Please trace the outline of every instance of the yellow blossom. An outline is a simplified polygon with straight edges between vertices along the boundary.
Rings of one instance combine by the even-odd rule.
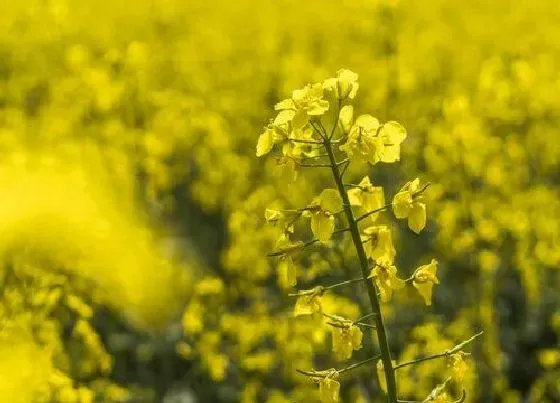
[[[426,205],[420,201],[422,201],[422,196],[417,194],[419,187],[420,180],[417,178],[412,181],[406,183],[400,191],[395,196],[392,203],[394,213],[397,219],[401,219],[408,218],[408,225],[410,229],[416,233],[418,233],[426,226]]]
[[[457,381],[461,382],[464,378],[468,370],[468,365],[466,361],[465,362],[465,357],[467,357],[467,354],[461,351],[457,353],[455,353],[448,357],[447,362],[447,367],[452,369],[453,376]]]
[[[297,284],[296,273],[296,267],[292,257],[288,255],[280,256],[280,260],[278,264],[278,282],[282,289],[288,289],[295,286]]]
[[[315,288],[301,292],[296,302],[294,310],[294,316],[309,315],[320,314],[322,311],[321,298],[324,291],[324,287],[320,286],[315,287]]]
[[[373,226],[365,229],[361,239],[364,243],[364,249],[368,258],[375,260],[381,258],[388,261],[393,262],[396,255],[396,251],[393,244],[391,230],[385,226]]]
[[[379,162],[392,163],[400,160],[400,145],[406,137],[406,131],[399,123],[392,121],[381,125],[378,119],[370,115],[359,115],[354,124],[350,127],[346,141],[339,149],[343,151],[352,159],[359,159],[373,165]],[[344,123],[348,125],[348,118],[351,117],[350,110],[344,114]]]
[[[338,376],[337,372],[333,370],[331,375],[326,376],[319,380],[319,391],[321,403],[337,403],[339,400],[340,388],[340,384],[337,380],[333,379]]]
[[[384,367],[382,360],[378,360],[376,365],[376,369],[379,385],[382,391],[386,392],[387,394],[387,387],[386,378],[385,374]],[[393,368],[396,364],[396,361],[392,360],[392,364]]]
[[[312,231],[316,238],[323,242],[330,240],[335,229],[335,223],[334,216],[327,212],[322,211],[318,211],[311,214],[311,227]]]
[[[357,74],[347,69],[340,69],[337,73],[337,78],[330,78],[324,81],[323,88],[327,91],[332,91],[336,99],[343,100],[347,98],[352,99],[355,97],[359,87],[358,78]]]
[[[420,294],[424,299],[426,305],[431,305],[432,294],[433,284],[439,284],[439,281],[436,275],[438,262],[434,259],[432,259],[431,263],[427,265],[422,265],[416,269],[413,275],[413,284]]]
[[[348,196],[350,200],[350,204],[356,206],[360,206],[364,213],[368,213],[375,210],[380,210],[385,204],[383,189],[382,187],[373,186],[368,176],[365,176],[358,185],[360,187],[353,188],[348,191]],[[375,222],[380,214],[378,213],[370,214],[370,219]]]
[[[361,349],[362,345],[363,334],[360,328],[352,323],[352,321],[341,318],[336,318],[339,320],[333,320],[331,327],[333,350],[336,360],[343,361],[349,359],[352,355],[352,351]]]
[[[387,259],[380,258],[376,260],[376,264],[372,269],[368,277],[373,279],[374,282],[379,290],[382,302],[388,302],[391,298],[393,290],[397,290],[401,289],[405,286],[405,282],[401,279],[397,278],[397,268]]]

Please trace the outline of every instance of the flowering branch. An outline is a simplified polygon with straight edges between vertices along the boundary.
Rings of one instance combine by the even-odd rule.
[[[368,363],[379,360],[380,356],[377,355],[370,358],[360,361],[349,366],[335,371],[339,374],[346,372],[359,367]],[[297,372],[304,375],[315,378],[323,378],[327,375],[322,371],[313,371],[315,370],[308,371],[296,369]]]
[[[449,356],[461,350],[465,346],[469,344],[475,340],[475,339],[483,334],[483,331],[481,331],[470,338],[457,345],[451,349],[445,351],[441,353],[436,354],[410,361],[399,364],[394,367],[395,370],[408,366],[420,363],[426,361],[432,360]]]

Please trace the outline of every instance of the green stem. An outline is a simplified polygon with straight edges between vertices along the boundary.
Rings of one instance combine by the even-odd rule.
[[[410,361],[398,364],[393,368],[396,370],[408,366],[417,364],[426,361],[432,360],[449,356],[456,353],[468,344],[472,343],[475,339],[484,333],[481,331],[470,338],[464,341],[452,348],[441,353],[436,354],[420,358]]]
[[[359,259],[363,280],[366,285],[372,310],[375,314],[376,329],[387,386],[387,393],[388,403],[397,403],[397,395],[395,375],[392,365],[386,330],[382,318],[380,305],[375,288],[372,281],[368,279],[369,271],[368,260],[363,247],[357,222],[353,214],[347,192],[346,192],[338,164],[335,157],[331,141],[329,137],[324,136],[324,145],[328,155],[333,175],[337,188],[342,199],[344,208],[353,242]]]

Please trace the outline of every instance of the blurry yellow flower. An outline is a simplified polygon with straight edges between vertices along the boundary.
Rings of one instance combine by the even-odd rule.
[[[228,358],[226,355],[218,353],[211,353],[206,355],[206,359],[209,373],[211,379],[215,381],[223,381],[226,375],[229,362]]]
[[[333,214],[338,212],[342,210],[342,200],[338,191],[334,189],[324,189],[321,193],[318,199],[319,204],[322,210],[329,212]]]
[[[461,382],[464,378],[468,370],[468,365],[466,361],[465,362],[465,357],[467,357],[467,354],[461,351],[457,353],[455,353],[448,357],[447,366],[453,371],[453,376],[457,381]]]
[[[449,403],[453,401],[453,400],[449,395],[447,392],[441,392],[436,395],[429,401],[431,401],[435,403]]]
[[[397,290],[401,289],[405,286],[405,282],[397,277],[397,269],[389,260],[382,258],[376,260],[376,264],[372,269],[368,277],[368,278],[372,278],[377,287],[378,288],[383,302],[388,302],[391,298],[393,290]]]
[[[260,136],[258,140],[257,147],[256,156],[259,157],[268,154],[272,149],[274,145],[274,129],[271,127],[266,127],[264,132]]]
[[[333,215],[327,212],[322,211],[318,211],[311,214],[311,228],[313,233],[316,238],[323,242],[330,240],[335,229],[335,220]]]
[[[284,215],[283,212],[276,210],[267,208],[265,211],[265,220],[268,222],[277,223],[275,222],[280,222],[284,219]]]
[[[341,108],[341,109],[339,113],[339,117],[338,121],[339,127],[342,133],[348,133],[352,125],[353,113],[353,106],[351,105],[346,105]]]
[[[175,347],[177,354],[181,357],[185,359],[190,359],[192,356],[193,350],[191,346],[182,340],[181,342],[177,343]]]
[[[275,168],[273,174],[281,180],[287,183],[291,183],[295,181],[298,173],[296,168],[297,166],[296,160],[293,158],[284,156],[276,158]]]
[[[539,362],[542,367],[550,370],[560,365],[560,349],[556,349],[550,348],[552,349],[544,349],[539,351],[538,356]]]
[[[436,275],[438,262],[434,259],[432,259],[431,263],[427,265],[422,265],[416,269],[413,275],[413,284],[420,294],[424,299],[426,305],[431,305],[432,293],[432,289],[434,284],[439,284],[439,281]]]
[[[297,284],[296,273],[296,267],[292,257],[288,255],[285,255],[280,257],[277,270],[278,270],[278,281],[281,288],[285,290],[295,286]]]
[[[387,387],[386,378],[385,374],[384,367],[382,360],[378,360],[376,365],[376,369],[379,385],[382,391],[386,392],[387,394]],[[396,361],[392,360],[392,365],[394,366],[396,365]]]
[[[382,125],[379,135],[384,141],[383,151],[381,157],[381,162],[388,163],[392,163],[400,160],[400,145],[405,139],[407,135],[406,131],[402,125],[395,121],[389,121]]]
[[[300,292],[294,308],[294,316],[309,315],[320,314],[322,311],[321,298],[324,291],[324,287],[318,286],[310,290]]]
[[[406,183],[400,191],[395,196],[392,204],[394,213],[397,219],[403,219],[408,217],[408,225],[410,229],[416,233],[418,233],[426,226],[426,205],[421,202],[423,196],[414,194],[419,191],[419,186],[420,180],[417,178],[412,181]]]
[[[339,401],[340,387],[340,383],[336,380],[332,378],[337,378],[338,374],[334,369],[332,375],[326,376],[319,380],[319,390],[321,403],[335,403]]]
[[[334,321],[331,325],[333,352],[337,360],[341,361],[349,359],[352,355],[352,351],[361,349],[362,345],[363,334],[360,328],[354,325],[351,321],[340,318],[340,320]]]

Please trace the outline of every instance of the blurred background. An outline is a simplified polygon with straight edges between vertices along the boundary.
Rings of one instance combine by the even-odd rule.
[[[395,232],[398,270],[407,275],[434,256],[441,262],[432,307],[425,307],[416,293],[400,292],[386,309],[393,353],[398,361],[447,348],[482,329],[486,335],[473,345],[467,402],[560,402],[560,373],[560,1],[514,0],[452,2],[444,0],[238,1],[124,0],[0,0],[0,370],[0,402],[315,402],[318,389],[294,369],[333,367],[328,329],[291,318],[293,302],[278,286],[274,264],[264,256],[274,247],[277,231],[264,225],[264,209],[273,203],[301,207],[331,183],[325,172],[304,173],[289,189],[274,172],[274,161],[255,158],[256,141],[273,112],[273,105],[309,82],[322,81],[344,67],[359,73],[358,112],[401,122],[408,130],[401,163],[371,168],[372,182],[384,186],[388,200],[410,177],[429,182],[427,230],[417,237],[389,215],[385,218]],[[343,247],[338,251],[315,248],[299,272],[302,286],[346,279],[342,266],[357,274],[357,267]],[[399,374],[400,397],[421,400],[446,376],[444,363],[432,361]],[[368,367],[343,381],[343,402],[384,401]],[[357,317],[361,307],[350,289],[324,296],[329,312]],[[356,183],[364,173],[348,172]]]

